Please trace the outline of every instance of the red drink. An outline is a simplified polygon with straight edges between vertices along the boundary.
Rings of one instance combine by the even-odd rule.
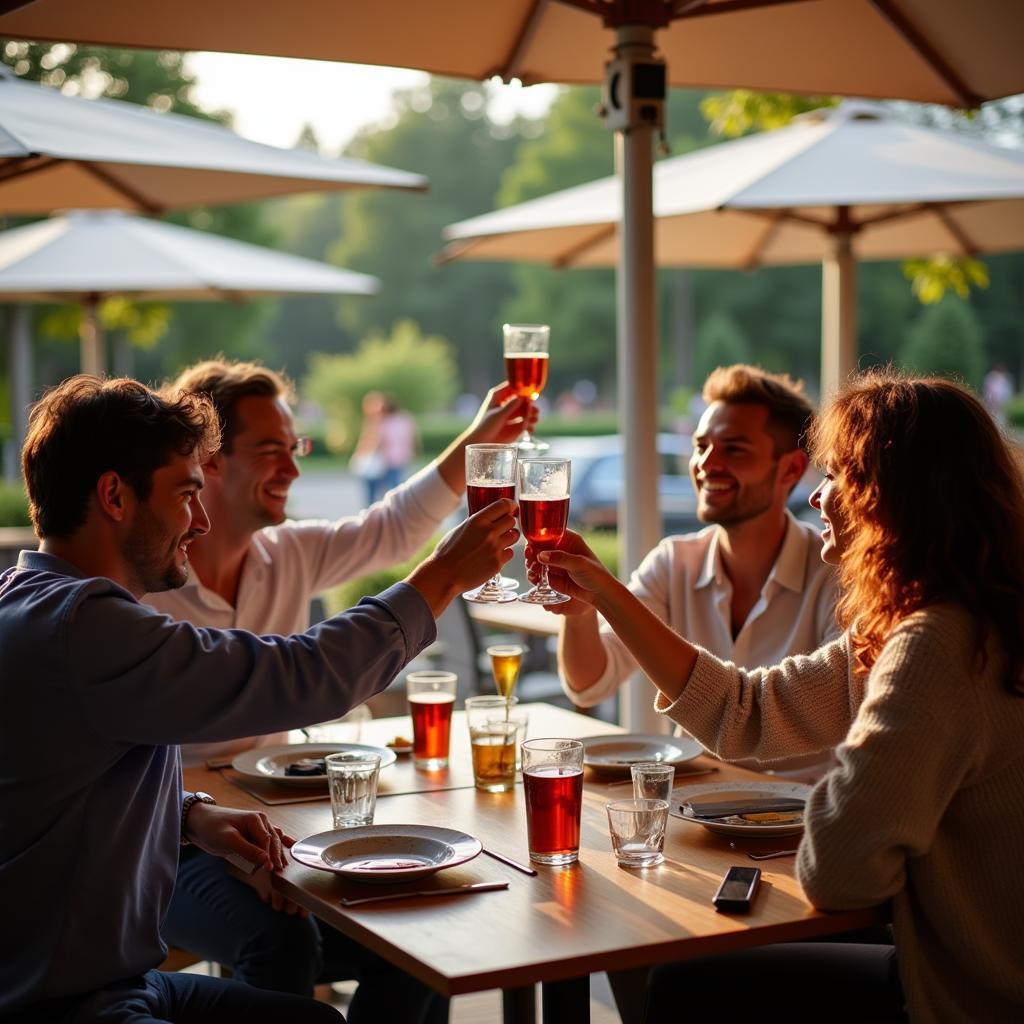
[[[536,400],[544,389],[548,373],[548,353],[541,354],[514,354],[505,356],[506,375],[509,383],[516,391],[521,396]]]
[[[467,498],[469,514],[473,515],[497,500],[505,498],[515,500],[515,484],[469,484],[467,488]]]
[[[525,770],[523,776],[527,813],[528,845],[531,858],[546,863],[569,863],[577,859],[579,849],[583,775],[582,770],[573,766],[549,765]]]
[[[566,528],[569,508],[569,498],[546,499],[528,498],[521,497],[519,504],[522,532],[536,552],[554,549],[558,546]]]
[[[454,694],[441,692],[422,692],[409,695],[413,729],[414,748],[413,753],[415,763],[419,766],[432,770],[445,767],[448,762],[451,718],[455,700]]]

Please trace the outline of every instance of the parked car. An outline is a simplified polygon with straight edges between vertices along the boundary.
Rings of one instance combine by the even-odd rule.
[[[570,525],[578,529],[616,529],[618,524],[618,501],[623,489],[622,435],[600,435],[588,437],[566,437],[546,438],[552,446],[548,454],[572,459],[572,475],[570,509]],[[658,493],[663,535],[691,532],[704,527],[696,515],[697,499],[689,473],[689,460],[692,449],[691,439],[684,435],[661,433],[656,438],[659,463]],[[810,469],[792,493],[787,504],[797,518],[818,525],[818,513],[808,505],[808,498],[821,476]]]

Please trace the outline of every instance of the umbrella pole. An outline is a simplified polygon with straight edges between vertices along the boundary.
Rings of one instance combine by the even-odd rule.
[[[99,296],[91,293],[86,299],[80,325],[80,364],[81,372],[95,376],[102,376],[105,370],[103,331],[98,312]]]
[[[617,171],[622,183],[623,210],[617,278],[617,326],[618,400],[624,452],[624,488],[619,505],[620,574],[625,580],[660,539],[661,527],[658,498],[657,421],[657,333],[653,232],[653,161],[654,127],[639,121],[615,133]],[[648,682],[636,680],[624,690],[627,695],[619,714],[623,724],[632,731],[661,733],[663,724],[653,710]],[[654,30],[646,26],[618,27],[616,56],[621,59],[650,60],[654,50]]]
[[[852,248],[852,231],[839,231],[832,234],[833,252],[822,264],[822,342],[821,365],[821,396],[824,400],[835,394],[839,387],[855,371],[857,363],[857,303],[856,262]]]
[[[30,307],[24,304],[10,307],[9,326],[9,354],[10,394],[13,435],[11,443],[11,457],[4,460],[4,476],[9,481],[20,480],[19,458],[27,432],[28,412],[31,401],[32,375],[32,353],[29,326]]]

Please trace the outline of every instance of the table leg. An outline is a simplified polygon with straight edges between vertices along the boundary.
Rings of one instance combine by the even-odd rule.
[[[582,977],[558,982],[547,982],[542,985],[542,1021],[546,1024],[590,1024],[590,995],[589,974]]]
[[[503,1024],[536,1024],[536,994],[534,985],[528,985],[520,988],[506,989],[502,991],[503,1019]]]

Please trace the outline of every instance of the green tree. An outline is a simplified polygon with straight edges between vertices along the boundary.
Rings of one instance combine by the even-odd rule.
[[[425,332],[441,334],[454,345],[464,382],[478,393],[501,377],[500,312],[512,289],[508,267],[492,264],[456,263],[438,267],[431,259],[441,246],[441,230],[445,225],[492,209],[501,176],[513,159],[520,136],[528,126],[518,121],[507,127],[496,126],[486,114],[487,87],[435,78],[427,86],[395,94],[393,124],[386,130],[363,130],[347,149],[349,155],[425,174],[431,182],[428,196],[384,190],[357,192],[347,196],[343,207],[341,240],[329,250],[332,261],[351,269],[374,274],[383,280],[381,292],[373,298],[339,305],[340,325],[355,337],[387,330],[394,321],[407,316],[419,323]]]
[[[374,335],[362,342],[355,354],[345,355],[312,354],[309,363],[310,372],[303,383],[304,393],[323,407],[328,423],[328,445],[337,450],[350,449],[356,436],[361,400],[368,391],[379,390],[394,396],[402,407],[415,415],[445,407],[455,395],[458,376],[451,346],[441,337],[423,335],[418,325],[410,319],[396,322],[389,337]]]
[[[752,349],[746,334],[729,314],[722,312],[714,312],[701,323],[697,333],[696,358],[697,380],[704,380],[716,367],[738,363],[749,363],[752,359]]]
[[[906,344],[900,353],[900,361],[914,372],[958,376],[975,388],[979,388],[986,368],[986,357],[981,328],[969,305],[951,298],[946,298],[941,302],[923,309],[909,334]]]

